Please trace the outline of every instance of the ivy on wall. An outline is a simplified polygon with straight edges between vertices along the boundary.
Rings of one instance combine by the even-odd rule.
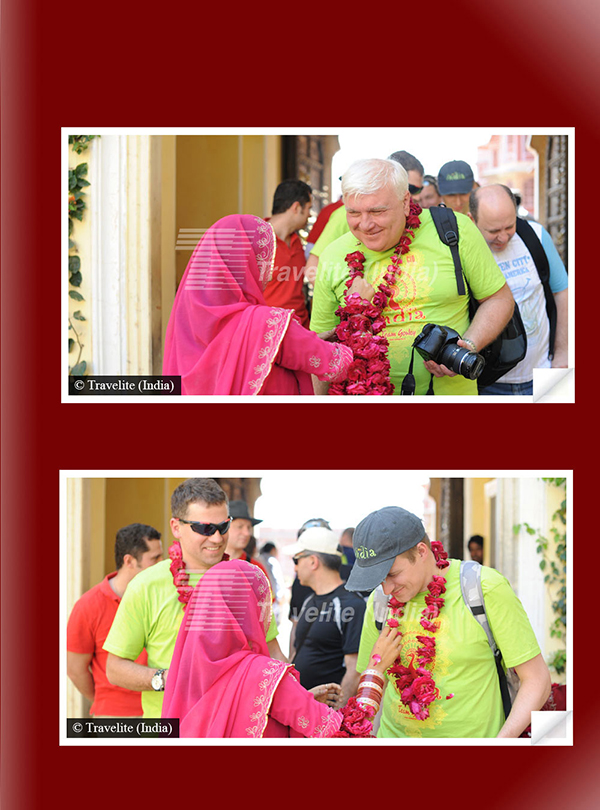
[[[69,169],[68,199],[69,225],[69,297],[76,302],[81,302],[85,300],[80,291],[82,280],[82,267],[76,244],[72,239],[74,224],[74,220],[82,221],[87,207],[86,202],[86,192],[83,190],[91,185],[86,178],[88,170],[88,163],[81,163],[73,169]],[[79,308],[69,318],[69,331],[73,336],[68,338],[68,350],[70,355],[76,351],[77,355],[74,363],[69,363],[69,375],[85,375],[87,368],[86,362],[81,359],[84,345],[81,341],[81,335],[74,323],[87,321]],[[69,144],[74,153],[79,155],[86,151],[93,139],[99,136],[69,136]]]
[[[540,531],[525,523],[514,526],[516,534],[524,527],[527,533],[536,539],[537,544],[536,551],[541,557],[539,565],[544,574],[544,580],[550,591],[554,616],[550,629],[550,636],[564,642],[565,647],[554,652],[548,663],[560,676],[566,669],[566,634],[567,614],[566,579],[566,478],[544,478],[543,480],[554,486],[561,488],[564,496],[560,506],[552,516],[549,537],[542,535]]]

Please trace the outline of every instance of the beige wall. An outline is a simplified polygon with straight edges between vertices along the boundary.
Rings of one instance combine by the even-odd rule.
[[[176,137],[176,222],[177,232],[182,228],[205,229],[224,216],[237,213],[267,216],[270,212],[272,198],[276,185],[281,181],[281,148],[279,136],[255,135],[205,135],[189,136]],[[176,263],[178,284],[181,279],[191,255],[191,250],[177,250]]]

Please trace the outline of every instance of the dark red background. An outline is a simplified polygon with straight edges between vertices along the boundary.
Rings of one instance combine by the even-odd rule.
[[[4,0],[2,38],[2,787],[5,810],[43,808],[50,800],[66,808],[116,806],[171,807],[208,802],[266,801],[294,806],[336,803],[370,807],[409,803],[449,806],[456,800],[488,807],[597,807],[598,799],[596,723],[598,704],[589,616],[594,588],[581,572],[596,534],[590,509],[597,491],[579,447],[591,453],[597,429],[588,429],[595,374],[579,376],[578,405],[497,405],[391,406],[261,405],[104,405],[60,404],[61,273],[60,127],[73,125],[256,126],[576,126],[579,283],[597,276],[597,142],[598,11],[590,4],[547,3],[528,7],[507,2],[339,6],[234,6],[90,3],[69,7],[29,0]],[[551,748],[417,747],[224,747],[178,748],[59,747],[58,469],[187,469],[282,468],[575,469],[575,612],[575,746]],[[577,302],[578,335],[590,358],[596,355],[594,292],[589,287]],[[293,425],[312,426],[304,457],[283,448]]]

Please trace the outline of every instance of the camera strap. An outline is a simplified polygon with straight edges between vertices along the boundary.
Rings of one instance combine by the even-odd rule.
[[[415,350],[413,346],[411,354],[411,358],[408,372],[403,379],[401,387],[401,395],[405,396],[409,395],[411,396],[415,394],[416,386],[415,378],[413,373],[414,359],[414,354]],[[433,384],[433,375],[432,373],[428,389],[427,395],[434,395]]]

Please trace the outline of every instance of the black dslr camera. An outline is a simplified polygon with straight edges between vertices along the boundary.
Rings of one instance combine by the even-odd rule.
[[[457,341],[462,338],[456,331],[450,328],[432,324],[427,324],[413,342],[413,346],[424,360],[430,360],[443,365],[454,372],[472,380],[477,379],[485,366],[485,361],[482,356],[465,348],[457,346]]]

